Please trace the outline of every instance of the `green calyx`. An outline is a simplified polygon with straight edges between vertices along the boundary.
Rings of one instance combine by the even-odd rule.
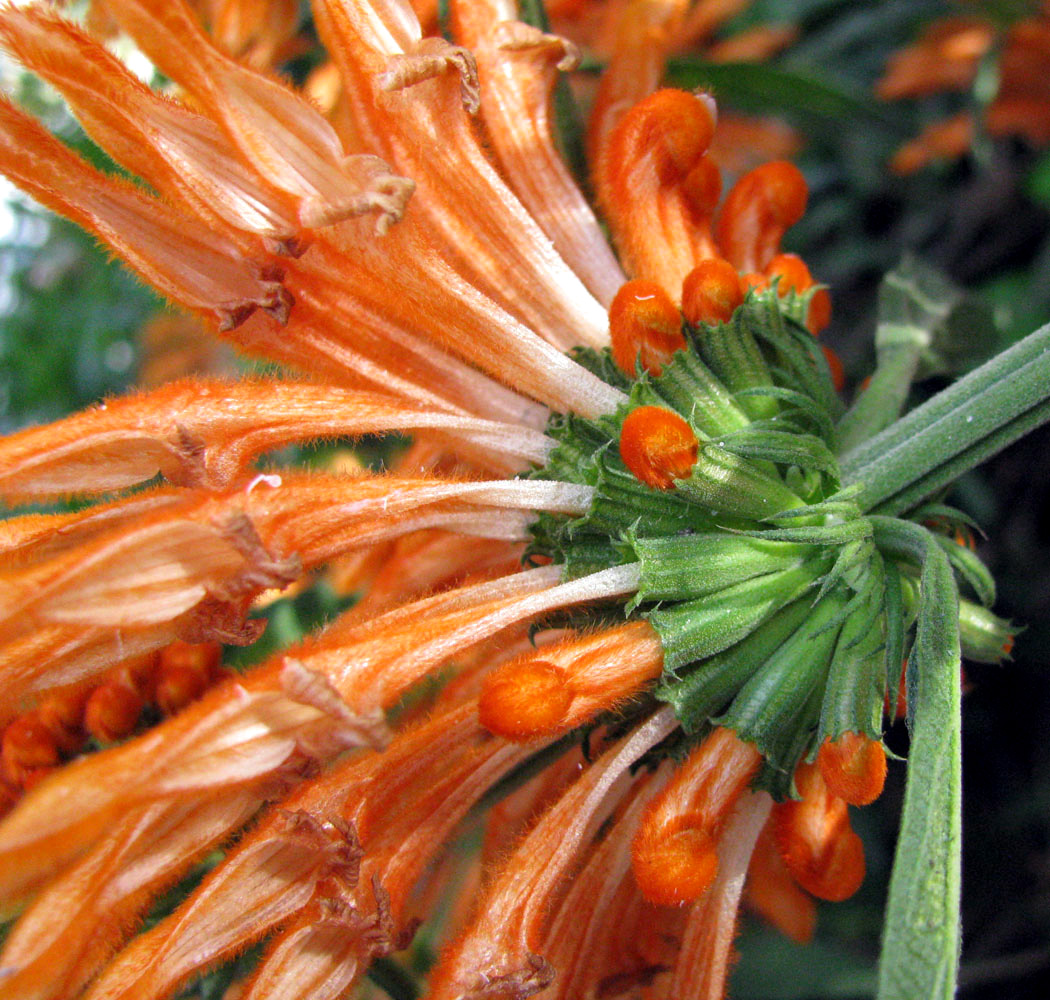
[[[779,797],[789,796],[794,768],[826,739],[855,731],[880,740],[885,707],[894,710],[902,669],[919,617],[932,612],[919,593],[929,545],[944,553],[962,599],[954,612],[965,653],[984,662],[999,662],[1009,651],[1011,626],[986,609],[995,600],[992,577],[968,546],[964,515],[940,504],[910,510],[904,520],[873,514],[881,497],[862,479],[843,476],[839,428],[849,428],[849,443],[856,448],[856,417],[843,414],[821,347],[799,322],[807,303],[794,295],[779,298],[775,290],[751,294],[726,325],[683,328],[687,343],[657,376],[640,370],[630,379],[604,353],[579,351],[577,361],[629,395],[620,411],[594,420],[556,414],[547,431],[559,444],[537,476],[593,486],[594,501],[584,516],[542,514],[534,524],[531,553],[553,558],[571,579],[616,565],[637,564],[641,583],[624,611],[651,624],[664,643],[664,674],[653,694],[673,707],[686,733],[701,734],[713,725],[726,726],[760,749],[767,763],[757,783]],[[667,490],[651,488],[633,474],[620,456],[622,424],[632,410],[659,406],[683,418],[697,437],[697,458],[689,473]]]

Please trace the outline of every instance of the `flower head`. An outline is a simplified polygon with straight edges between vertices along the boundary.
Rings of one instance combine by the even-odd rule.
[[[64,94],[92,137],[149,187],[103,177],[11,104],[0,105],[0,165],[22,186],[92,230],[167,297],[243,350],[280,362],[297,374],[243,380],[183,379],[0,441],[0,493],[12,505],[79,494],[100,500],[73,513],[17,516],[1,523],[0,670],[5,796],[22,799],[0,827],[0,899],[25,911],[0,952],[0,997],[169,997],[194,975],[269,937],[242,997],[343,996],[377,959],[409,945],[421,919],[448,909],[443,952],[429,978],[432,998],[599,995],[648,983],[654,997],[721,995],[746,871],[755,866],[758,906],[799,939],[813,926],[808,895],[841,900],[864,878],[863,848],[849,825],[848,805],[871,801],[882,787],[882,702],[897,687],[906,631],[928,597],[912,544],[918,525],[872,514],[863,482],[850,482],[836,451],[837,395],[818,333],[830,310],[827,293],[780,241],[806,209],[806,180],[789,162],[771,162],[742,175],[722,198],[720,170],[708,151],[718,124],[711,96],[661,89],[635,65],[663,54],[636,44],[641,17],[678,18],[682,4],[629,4],[592,125],[594,186],[614,247],[556,151],[548,102],[556,71],[573,62],[572,45],[519,20],[506,0],[452,3],[456,41],[424,36],[412,6],[401,0],[314,0],[315,21],[344,86],[345,116],[329,120],[290,87],[234,58],[208,37],[185,1],[106,0],[106,8],[181,91],[177,99],[144,88],[88,34],[44,8],[0,8],[0,41]],[[333,566],[364,598],[320,631],[241,675],[220,669],[216,644],[251,644],[265,623],[249,615],[260,598]],[[292,442],[406,432],[418,442],[384,474],[257,470],[258,457]],[[256,823],[170,915],[135,937],[151,899],[257,816]],[[963,602],[963,641],[996,658],[1007,627],[983,607]],[[446,845],[469,825],[485,825],[481,852],[459,857]],[[977,559],[938,535],[966,579],[980,579]],[[108,747],[70,761],[89,734]]]

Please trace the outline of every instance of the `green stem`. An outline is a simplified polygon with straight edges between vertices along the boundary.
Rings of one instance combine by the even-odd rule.
[[[917,630],[908,670],[911,741],[903,814],[889,891],[879,969],[878,1000],[950,1000],[954,997],[960,945],[959,907],[961,876],[961,702],[958,600],[953,574],[945,553],[930,541],[929,533],[915,524],[875,517],[875,539],[882,549],[923,562]]]
[[[922,344],[906,341],[880,354],[879,361],[870,383],[843,417],[837,427],[837,442],[839,452],[845,455],[889,425],[900,415],[920,363]]]
[[[860,485],[856,501],[862,510],[891,513],[903,511],[1049,418],[1046,404],[1050,401],[1050,325],[1045,326],[974,371],[845,456],[842,461],[842,486]]]

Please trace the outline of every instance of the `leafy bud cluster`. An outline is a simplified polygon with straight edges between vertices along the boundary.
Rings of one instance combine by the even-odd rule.
[[[963,594],[958,611],[963,655],[996,663],[1009,653],[1010,625],[987,610],[996,597],[991,576],[964,539],[964,516],[945,505],[927,504],[900,520],[863,507],[863,483],[843,482],[836,424],[843,413],[825,353],[804,324],[815,290],[782,293],[776,281],[767,289],[751,289],[725,322],[682,322],[682,346],[656,372],[639,362],[632,379],[608,353],[580,352],[578,360],[630,398],[616,413],[592,420],[555,414],[547,431],[559,444],[539,476],[592,486],[594,501],[584,515],[542,514],[534,526],[532,552],[561,563],[570,579],[613,566],[637,564],[640,584],[625,613],[648,621],[662,641],[665,667],[653,694],[673,707],[686,734],[704,735],[713,725],[732,729],[765,758],[755,783],[782,799],[790,795],[797,765],[850,733],[869,741],[881,740],[884,705],[895,704],[902,669],[920,617],[936,613],[936,601],[923,598],[920,577],[929,545],[944,553]]]

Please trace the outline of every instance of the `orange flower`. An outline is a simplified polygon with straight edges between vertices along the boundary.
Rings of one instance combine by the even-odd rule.
[[[268,936],[271,942],[241,997],[343,996],[376,959],[404,947],[431,908],[452,912],[430,996],[583,996],[648,982],[657,997],[719,996],[724,987],[743,879],[772,800],[748,789],[764,758],[755,745],[720,727],[676,770],[671,759],[688,737],[653,688],[674,671],[658,628],[635,610],[651,567],[625,552],[653,509],[663,537],[678,540],[684,511],[707,526],[737,476],[750,469],[744,522],[770,492],[779,511],[803,503],[763,455],[750,467],[700,426],[742,430],[771,400],[733,394],[761,386],[765,361],[740,338],[748,383],[725,388],[694,352],[726,344],[740,309],[759,303],[788,318],[810,379],[826,379],[810,327],[821,293],[802,261],[780,255],[780,239],[806,206],[805,181],[783,161],[744,174],[721,200],[721,172],[709,152],[718,117],[711,97],[656,88],[673,20],[697,38],[741,4],[627,4],[592,129],[596,188],[618,255],[555,149],[549,104],[556,73],[574,64],[573,44],[518,21],[510,0],[453,1],[455,44],[421,30],[433,4],[315,0],[312,11],[342,93],[330,119],[288,85],[253,66],[272,63],[294,30],[294,3],[106,0],[104,7],[177,88],[169,97],[143,86],[95,39],[46,7],[0,7],[0,44],[62,93],[90,136],[144,184],[102,176],[11,103],[0,104],[0,168],[42,201],[88,228],[180,309],[229,344],[288,367],[287,374],[241,379],[186,377],[0,440],[0,496],[13,505],[83,496],[98,502],[64,514],[23,513],[0,523],[0,677],[4,807],[22,798],[0,826],[0,907],[25,909],[0,952],[0,997],[142,999],[173,995],[193,976]],[[328,569],[337,586],[367,592],[324,629],[241,673],[221,669],[219,645],[250,645],[267,626],[258,605]],[[761,565],[725,579],[738,638],[798,597],[828,569],[780,542],[745,553]],[[386,472],[259,470],[259,458],[293,443],[410,433],[415,444]],[[255,825],[171,914],[135,937],[154,898],[257,817]],[[485,871],[474,866],[458,903],[449,839],[513,789],[489,821]],[[603,523],[625,524],[572,546],[567,566],[545,533]],[[613,464],[600,484],[557,471],[600,455]],[[571,452],[562,428],[598,428],[605,438]],[[832,793],[806,789],[800,807],[826,814]],[[646,48],[643,19],[660,16],[660,46]],[[792,840],[788,865],[811,876]],[[90,736],[111,746],[75,757]],[[697,468],[693,499],[677,488]]]
[[[965,91],[974,84],[981,61],[997,45],[1002,46],[997,58],[998,82],[995,95],[983,112],[983,127],[993,137],[1018,136],[1039,147],[1050,144],[1050,81],[1045,70],[1050,53],[1050,9],[1044,4],[1038,13],[1018,20],[1002,33],[993,21],[978,17],[949,17],[928,25],[916,43],[893,55],[876,90],[882,99],[918,98],[945,91]],[[898,173],[912,173],[936,159],[955,158],[968,151],[977,130],[973,112],[963,111],[944,120],[930,123],[918,137],[900,148],[890,164]]]

